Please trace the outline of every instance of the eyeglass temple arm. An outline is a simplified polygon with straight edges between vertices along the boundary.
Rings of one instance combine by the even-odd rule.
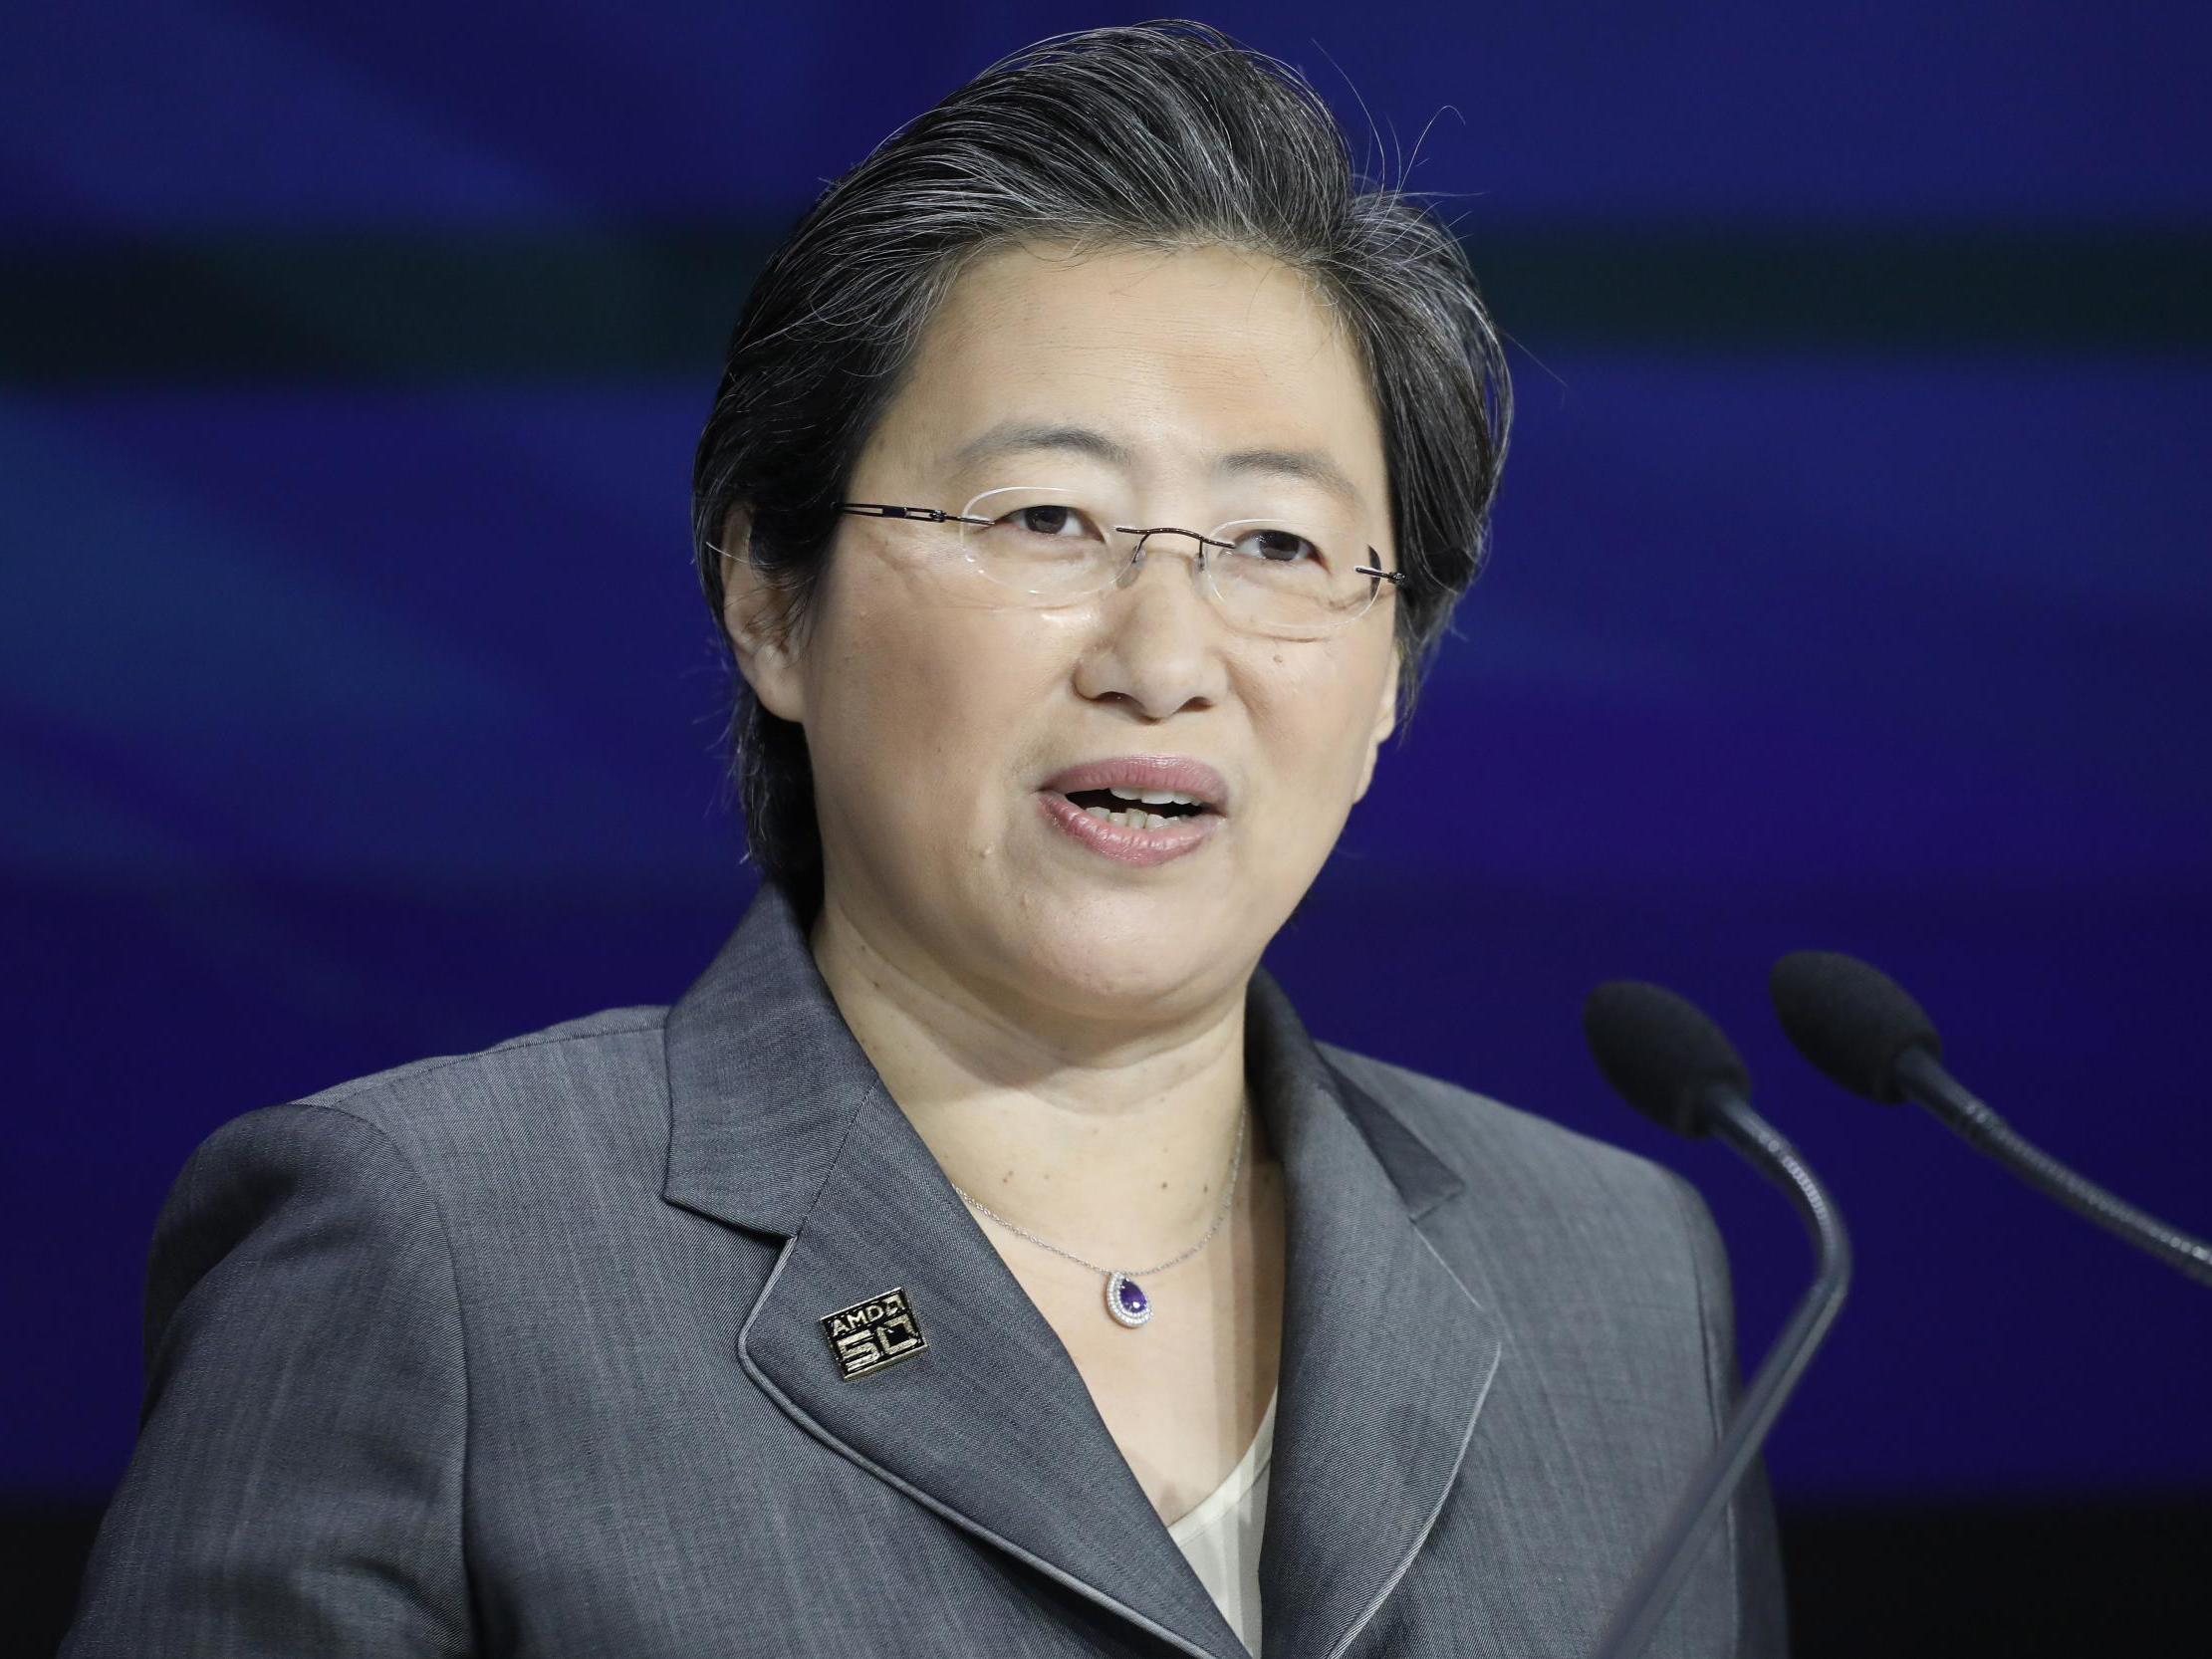
[[[839,503],[837,509],[840,513],[888,519],[916,520],[934,523],[952,522],[975,525],[989,525],[994,520],[952,513],[939,509],[869,503]]]

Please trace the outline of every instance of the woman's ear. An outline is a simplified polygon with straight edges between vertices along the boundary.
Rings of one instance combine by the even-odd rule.
[[[1370,787],[1381,745],[1395,729],[1397,717],[1397,695],[1399,680],[1400,653],[1393,645],[1376,715],[1364,756],[1360,778],[1354,796],[1354,803],[1362,799]]]
[[[723,589],[722,620],[739,667],[755,697],[769,713],[795,724],[804,724],[804,698],[799,656],[788,612],[788,593],[757,569],[750,556],[751,519],[743,505],[732,509],[724,523],[720,549]]]

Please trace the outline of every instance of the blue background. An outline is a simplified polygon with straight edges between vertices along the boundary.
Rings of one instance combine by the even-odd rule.
[[[2212,1492],[2212,1308],[2199,1289],[2044,1205],[1918,1115],[1846,1099],[1789,1053],[1764,1005],[1766,965],[1801,945],[1860,950],[1913,986],[1944,1028],[1957,1070],[2038,1141],[2182,1225],[2212,1228],[2212,1136],[2200,1057],[2212,976],[2212,36],[2203,7],[1864,1],[1851,5],[1213,6],[1208,19],[1308,70],[1367,153],[1441,194],[1514,340],[1519,407],[1495,550],[1416,716],[1274,963],[1320,1035],[1453,1078],[1668,1161],[1710,1195],[1735,1259],[1748,1364],[1765,1348],[1807,1267],[1789,1212],[1717,1147],[1670,1144],[1607,1095],[1580,1046],[1579,1000],[1600,978],[1655,977],[1702,1001],[1739,1039],[1771,1114],[1834,1181],[1862,1251],[1855,1297],[1770,1451],[1786,1505]],[[685,545],[688,456],[756,253],[880,135],[996,57],[1050,31],[1147,15],[1122,8],[511,4],[359,9],[241,3],[31,10],[0,61],[0,1018],[5,1035],[0,1489],[12,1503],[101,1501],[135,1431],[138,1288],[153,1213],[188,1149],[225,1117],[427,1054],[465,1050],[600,1007],[673,999],[737,919],[751,882],[717,785],[723,682]]]

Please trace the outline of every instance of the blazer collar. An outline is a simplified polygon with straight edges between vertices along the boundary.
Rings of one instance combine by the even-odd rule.
[[[671,1120],[664,1198],[707,1217],[786,1240],[753,1306],[734,1310],[736,1360],[798,1425],[926,1507],[1186,1653],[1228,1659],[1245,1653],[1148,1502],[1058,1337],[1014,1279],[853,1038],[815,966],[802,922],[781,890],[766,884],[708,969],[669,1013],[665,1038]],[[1414,1224],[1465,1183],[1406,1123],[1327,1063],[1277,983],[1262,969],[1248,992],[1246,1045],[1253,1099],[1285,1168],[1288,1220],[1283,1358],[1260,1578],[1269,1659],[1335,1659],[1373,1616],[1421,1546],[1461,1464],[1500,1355],[1501,1331]],[[849,1380],[841,1376],[820,1319],[892,1288],[903,1289],[929,1346],[910,1358]]]

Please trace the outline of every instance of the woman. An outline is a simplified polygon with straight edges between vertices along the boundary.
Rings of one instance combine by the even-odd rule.
[[[1732,1378],[1723,1261],[1696,1199],[1657,1168],[1389,1064],[1315,1044],[1259,959],[1327,857],[1477,561],[1505,440],[1506,383],[1495,338],[1451,237],[1407,201],[1353,190],[1340,133],[1305,84],[1207,30],[1170,24],[1057,40],[991,70],[891,139],[826,194],[773,258],[741,317],[694,473],[699,570],[742,678],[734,730],[759,894],[719,957],[673,1009],[624,1008],[235,1119],[194,1154],[159,1221],[148,1302],[149,1401],[135,1461],[103,1529],[69,1653],[1157,1654],[1432,1655],[1583,1653],[1706,1446]],[[1772,1540],[1756,1486],[1685,1591],[1655,1653],[1771,1652],[1779,1643]]]

